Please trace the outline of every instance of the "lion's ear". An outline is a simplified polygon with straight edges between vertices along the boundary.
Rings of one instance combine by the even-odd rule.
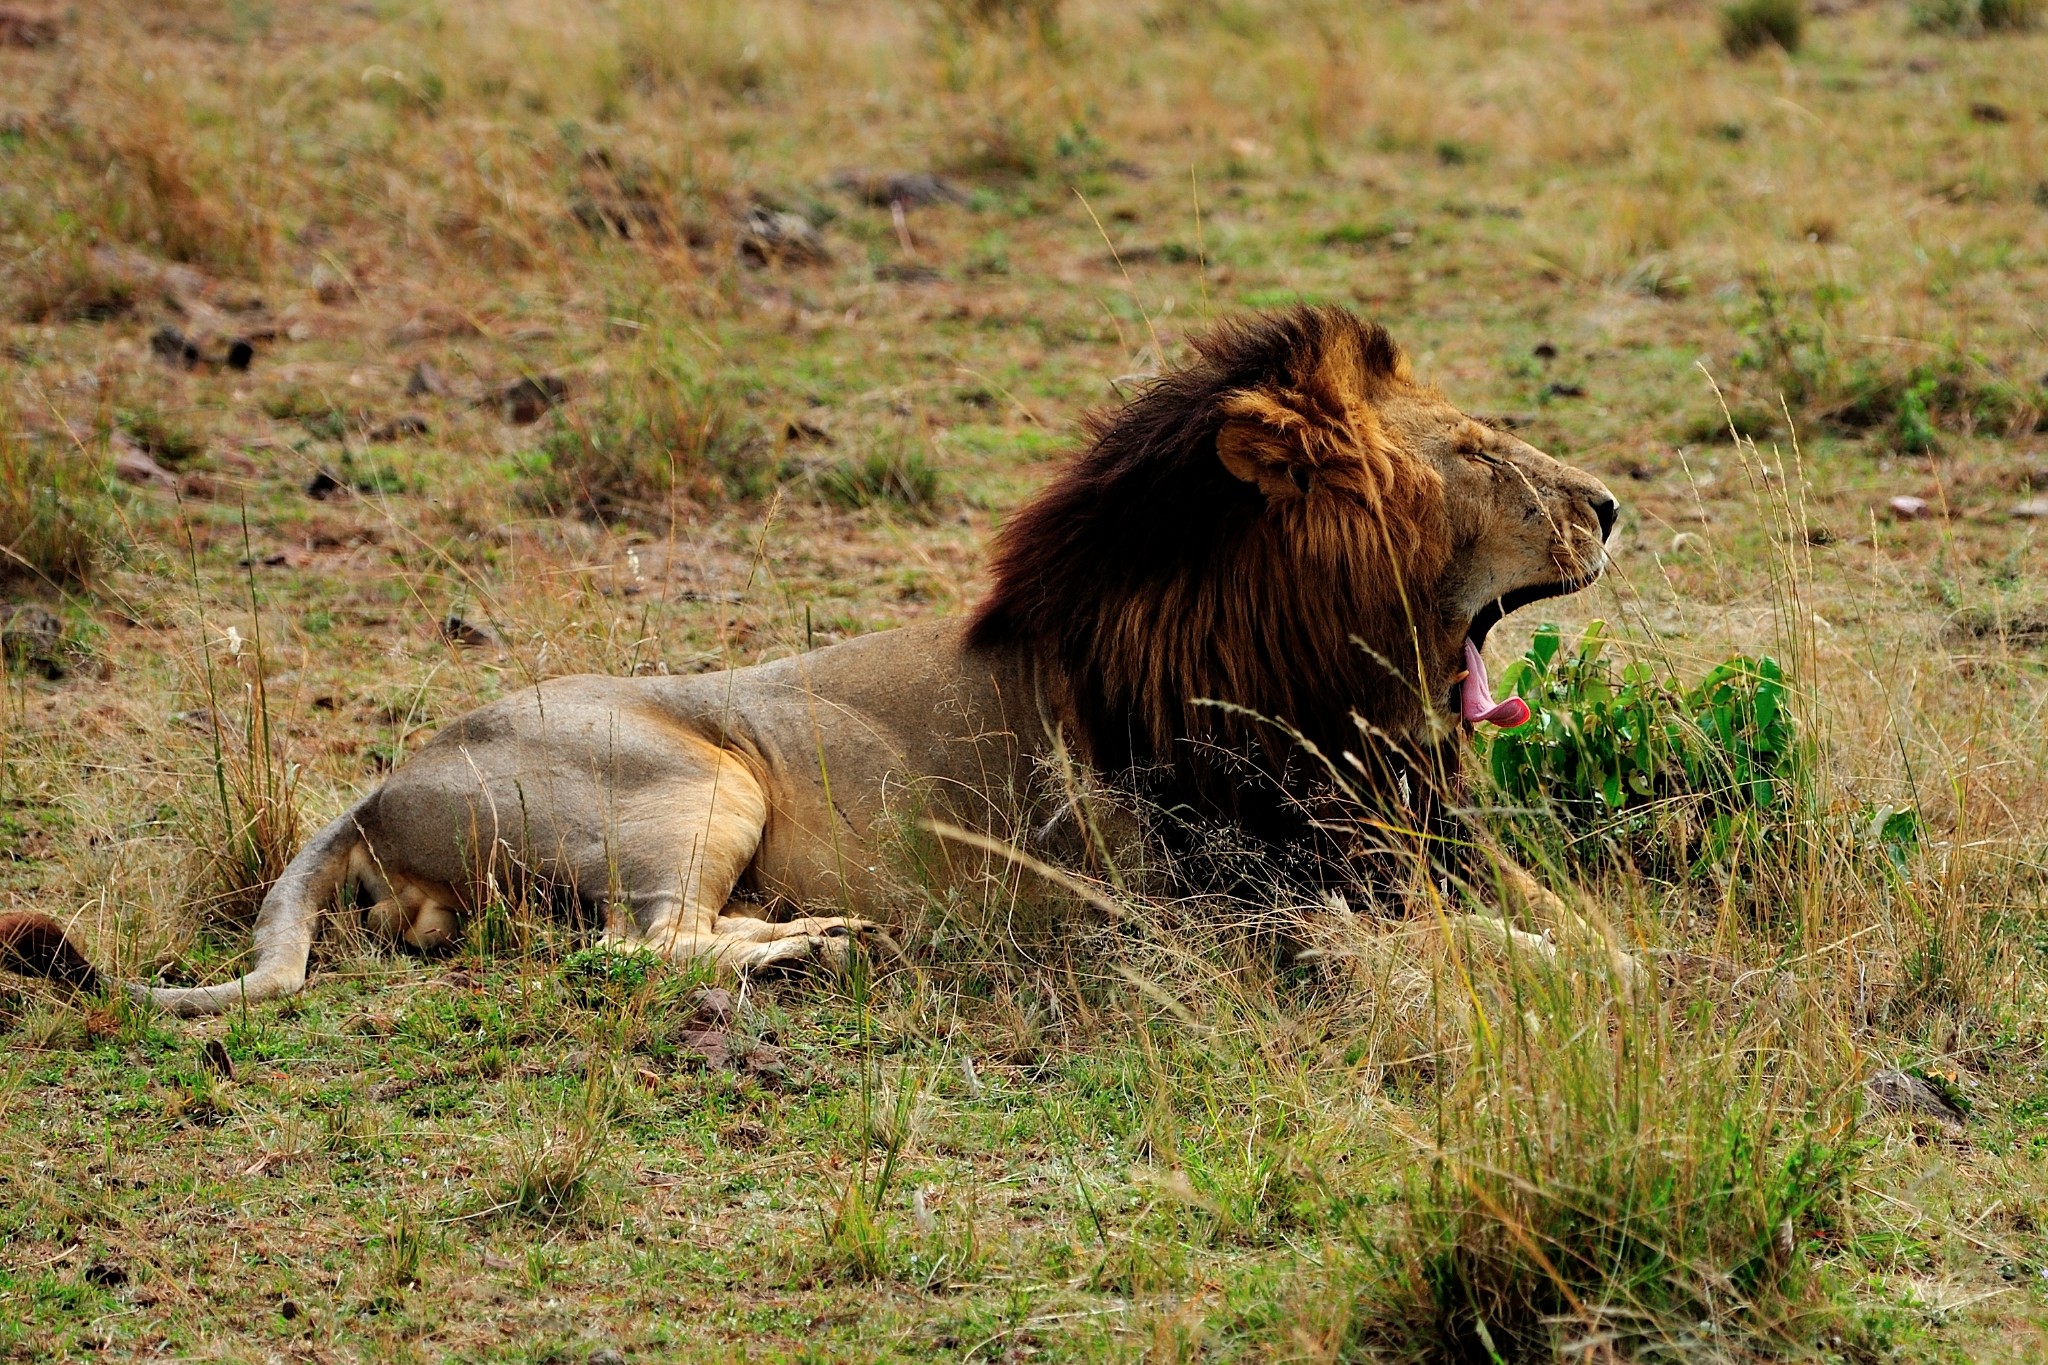
[[[1217,433],[1218,460],[1233,477],[1258,487],[1268,498],[1293,493],[1305,495],[1313,485],[1313,473],[1305,452],[1297,442],[1290,442],[1265,424],[1247,418],[1231,418]]]
[[[1243,419],[1231,419],[1218,431],[1216,443],[1219,460],[1232,476],[1247,483],[1258,483],[1262,461],[1260,448],[1265,443],[1256,423]]]
[[[1299,411],[1254,390],[1231,395],[1223,407],[1227,415],[1215,438],[1218,458],[1228,472],[1239,480],[1257,486],[1268,497],[1307,495],[1315,481],[1317,456],[1310,447],[1320,445],[1314,428]]]

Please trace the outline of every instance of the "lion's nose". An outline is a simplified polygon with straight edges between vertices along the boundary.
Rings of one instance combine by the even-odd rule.
[[[1618,501],[1611,495],[1603,491],[1594,495],[1590,501],[1598,522],[1603,543],[1610,538],[1618,516],[1619,506]]]

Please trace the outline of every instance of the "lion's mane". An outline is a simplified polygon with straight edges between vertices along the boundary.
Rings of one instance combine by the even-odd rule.
[[[1089,444],[1000,532],[992,560],[993,586],[969,624],[969,646],[1025,648],[1048,668],[1084,757],[1102,773],[1140,776],[1148,796],[1201,819],[1224,820],[1271,844],[1293,844],[1326,827],[1330,764],[1377,805],[1419,818],[1456,774],[1455,739],[1433,720],[1426,690],[1447,626],[1427,597],[1453,551],[1436,473],[1385,435],[1373,417],[1374,394],[1407,381],[1405,361],[1385,330],[1340,309],[1300,309],[1221,326],[1194,342],[1195,362],[1153,382],[1123,408],[1089,419]],[[1258,482],[1228,468],[1218,449],[1248,449],[1265,461]]]

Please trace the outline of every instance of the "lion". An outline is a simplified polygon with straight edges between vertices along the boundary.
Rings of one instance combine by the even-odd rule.
[[[1588,586],[1604,571],[1619,504],[1603,483],[1462,412],[1420,382],[1385,329],[1338,307],[1303,308],[1223,323],[1192,342],[1192,361],[1154,380],[1122,408],[1089,419],[1085,444],[998,533],[987,594],[970,614],[881,632],[771,662],[695,676],[562,676],[461,715],[305,845],[261,903],[247,973],[216,986],[125,988],[172,1014],[207,1014],[300,991],[321,912],[352,882],[370,930],[419,951],[453,945],[463,917],[522,880],[564,891],[603,926],[601,943],[736,970],[845,954],[848,943],[892,919],[891,833],[920,818],[992,839],[1056,823],[1072,787],[1044,780],[1055,758],[1136,790],[1190,829],[1218,823],[1282,854],[1306,850],[1310,878],[1341,890],[1388,841],[1359,831],[1438,830],[1457,790],[1458,750],[1474,725],[1526,720],[1526,705],[1492,698],[1482,654],[1489,630],[1509,611]],[[14,915],[0,931],[0,961],[87,987],[100,975],[46,916]]]

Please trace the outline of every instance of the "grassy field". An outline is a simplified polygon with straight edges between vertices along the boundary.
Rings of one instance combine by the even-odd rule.
[[[1386,323],[1453,401],[1602,476],[1625,504],[1613,573],[1496,631],[1496,671],[1548,620],[1605,620],[1609,654],[1693,683],[1730,653],[1771,654],[1788,670],[1802,758],[1755,837],[1686,841],[1681,794],[1624,829],[1540,824],[1534,849],[1659,970],[1643,994],[1368,920],[1315,924],[1316,959],[1278,966],[1217,907],[1122,895],[1120,918],[1015,941],[982,930],[915,940],[910,964],[753,982],[735,999],[634,960],[593,959],[563,927],[494,915],[449,959],[419,961],[331,933],[303,997],[196,1025],[0,980],[0,1358],[312,1359],[2040,1359],[2048,1354],[2048,548],[2048,41],[2020,4],[1815,4],[1793,54],[1683,0],[1352,5],[1336,0],[927,0],[923,3],[295,0],[0,2],[0,566],[9,660],[0,724],[0,904],[69,918],[101,962],[184,982],[228,973],[259,891],[294,845],[453,715],[542,675],[720,667],[967,607],[988,536],[1073,442],[1077,419],[1158,370],[1208,318],[1301,300],[1345,303]],[[1865,1082],[1904,1074],[1921,1106],[1891,1113]]]

